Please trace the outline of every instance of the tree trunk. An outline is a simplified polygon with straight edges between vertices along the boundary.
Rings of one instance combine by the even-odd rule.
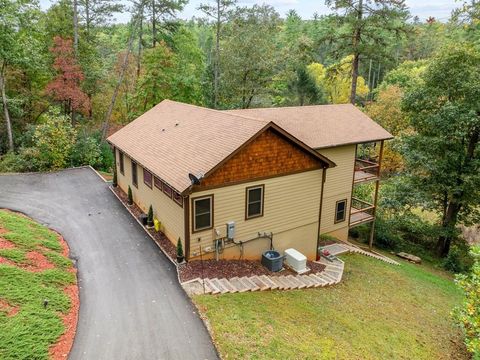
[[[153,43],[153,47],[157,46],[156,45],[156,36],[157,32],[156,27],[156,15],[155,0],[152,0],[151,7],[152,5],[152,20],[151,18],[152,26],[152,31]]]
[[[136,77],[136,81],[139,78],[141,69],[141,55],[142,51],[143,33],[143,9],[140,14],[139,25],[139,36],[137,54],[137,62]]]
[[[221,16],[220,1],[222,0],[217,0],[217,11],[216,34],[216,43],[214,71],[214,107],[216,110],[218,103],[218,96],[219,76],[220,49],[219,42],[220,32],[221,20]]]
[[[110,118],[116,101],[121,84],[122,84],[126,69],[128,65],[128,61],[129,55],[132,49],[133,43],[135,36],[136,21],[137,19],[135,15],[132,15],[132,21],[131,32],[129,36],[129,39],[126,53],[124,57],[119,77],[112,96],[109,107],[106,114],[102,127],[102,141],[106,139],[107,133],[108,131]],[[143,13],[143,1],[140,6],[139,14]]]
[[[360,0],[358,7],[357,18],[358,22],[354,31],[353,42],[353,47],[354,57],[352,65],[352,81],[351,86],[350,103],[355,104],[357,84],[359,63],[360,54],[358,48],[361,38],[361,22],[363,15],[363,0]]]
[[[90,16],[89,1],[87,0],[85,0],[85,17],[86,33],[88,37],[90,33],[90,25],[91,21]]]
[[[8,141],[9,150],[14,152],[13,134],[9,112],[5,89],[5,71],[6,65],[3,61],[2,66],[2,67],[0,71],[0,88],[4,113],[4,117],[6,122]]]
[[[73,0],[73,20],[74,40],[74,44],[75,56],[78,56],[78,37],[79,39],[78,30],[78,0]]]
[[[445,232],[444,234],[440,236],[437,242],[436,248],[438,256],[443,257],[447,256],[449,252],[450,248],[451,242],[454,236],[454,231],[456,226],[458,214],[462,206],[455,201],[450,201],[446,212],[442,227]]]

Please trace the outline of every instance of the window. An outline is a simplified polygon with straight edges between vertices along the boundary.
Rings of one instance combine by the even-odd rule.
[[[213,201],[213,195],[204,197],[192,199],[193,206],[193,232],[196,232],[209,229],[213,227],[213,217],[212,213]]]
[[[152,188],[152,173],[145,169],[143,169],[143,176],[144,182],[148,187]]]
[[[135,187],[138,187],[137,167],[137,164],[132,159],[132,182]]]
[[[119,151],[119,165],[121,174],[124,175],[124,156],[123,152]]]
[[[172,196],[172,192],[173,192],[172,188],[168,185],[166,183],[162,182],[162,189],[165,195],[166,195],[171,198]]]
[[[346,215],[346,208],[347,200],[345,199],[336,202],[335,219],[335,223],[345,221]]]
[[[263,216],[263,212],[264,190],[264,185],[259,185],[261,186],[249,187],[246,190],[246,219],[254,218]]]
[[[162,184],[161,180],[157,177],[155,175],[154,180],[154,186],[160,190],[161,192],[162,188]]]
[[[180,193],[179,193],[175,191],[173,193],[173,199],[176,203],[182,207],[183,207],[183,198]]]

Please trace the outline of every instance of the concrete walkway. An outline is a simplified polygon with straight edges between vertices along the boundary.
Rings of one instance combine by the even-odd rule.
[[[80,168],[45,174],[0,175],[0,207],[20,211],[61,233],[69,244],[72,256],[77,259],[81,303],[77,333],[69,359],[117,359],[216,359],[217,355],[208,333],[196,310],[178,283],[175,268],[109,190],[107,185],[90,168]]]

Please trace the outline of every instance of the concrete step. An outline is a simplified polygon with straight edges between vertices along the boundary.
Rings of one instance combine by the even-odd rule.
[[[268,277],[270,281],[274,284],[274,288],[273,286],[272,289],[276,289],[281,290],[283,289],[283,284],[279,281],[277,276],[270,276],[272,277]]]
[[[264,291],[269,289],[271,287],[268,285],[259,278],[259,276],[253,276],[249,278],[252,281],[259,287],[260,291]]]
[[[327,285],[327,281],[320,277],[315,274],[310,274],[309,276],[315,283],[315,287],[322,287]]]
[[[303,275],[299,276],[299,279],[305,283],[307,288],[310,288],[315,286],[315,284],[314,280],[307,275]]]
[[[249,288],[244,285],[237,276],[229,280],[230,284],[234,287],[237,292],[244,292],[249,291]]]
[[[249,288],[250,291],[256,291],[260,289],[258,286],[247,277],[242,277],[240,279],[245,286]]]
[[[205,279],[205,284],[212,290],[211,293],[212,294],[218,294],[222,291],[209,279]]]
[[[318,276],[323,279],[327,282],[327,285],[331,285],[335,283],[336,280],[329,276],[323,272],[321,273],[319,273]]]
[[[265,275],[258,276],[264,283],[268,285],[271,290],[278,289],[278,284],[275,283],[272,279],[272,277],[269,277]]]
[[[306,284],[300,280],[298,276],[289,275],[286,277],[296,285],[296,288],[301,289],[306,287]]]
[[[279,277],[275,277],[275,282],[276,280],[279,284],[279,289],[284,290],[286,290],[291,289],[292,285],[285,279],[285,276],[277,276]]]
[[[223,278],[218,281],[222,284],[222,286],[228,290],[228,292],[232,293],[236,292],[236,291],[232,284],[227,279]]]
[[[228,293],[229,291],[221,282],[218,278],[214,278],[210,280],[220,291],[220,293],[225,294],[223,293]]]

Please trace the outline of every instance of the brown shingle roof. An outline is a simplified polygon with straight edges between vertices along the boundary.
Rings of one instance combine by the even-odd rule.
[[[108,141],[180,192],[184,192],[191,184],[188,174],[205,174],[238,149],[255,135],[269,127],[275,128],[285,136],[290,138],[329,167],[335,164],[314,151],[274,124],[267,120],[261,120],[176,102],[165,100],[130,123],[107,139]]]
[[[272,121],[309,146],[316,149],[349,144],[353,144],[390,139],[394,137],[361,111],[351,104],[339,104],[337,105],[319,105],[313,106],[291,107],[267,108],[234,110],[226,111],[226,113],[233,114],[242,115],[267,121]]]

